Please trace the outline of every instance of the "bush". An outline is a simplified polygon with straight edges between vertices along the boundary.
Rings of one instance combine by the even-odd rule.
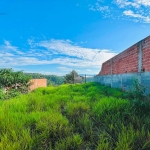
[[[77,135],[73,135],[72,137],[68,137],[64,139],[63,139],[56,143],[55,150],[79,150],[81,148],[82,140],[82,139],[79,134],[75,134]]]
[[[146,93],[146,88],[137,81],[139,80],[133,80],[133,85],[131,90],[124,93],[124,97],[130,100],[131,106],[133,111],[139,115],[141,116],[145,115],[149,115],[150,113],[150,94]]]
[[[4,100],[6,96],[3,90],[0,89],[0,100]]]
[[[106,115],[111,115],[109,116],[116,115],[120,115],[125,112],[129,110],[126,109],[129,109],[130,105],[129,101],[120,99],[116,99],[116,98],[111,97],[109,98],[104,98],[102,99],[98,102],[94,104],[93,108],[93,112],[94,114],[98,119],[105,118]]]

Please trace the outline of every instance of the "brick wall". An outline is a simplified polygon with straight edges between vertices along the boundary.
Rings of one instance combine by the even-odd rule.
[[[39,87],[46,87],[47,85],[47,79],[32,79],[29,81],[33,84],[30,86],[30,89],[31,91]]]
[[[147,37],[139,42],[135,44],[129,48],[117,55],[103,63],[102,66],[101,70],[98,75],[118,74],[130,73],[146,71],[150,71],[150,36]],[[141,56],[141,60],[140,58]]]
[[[100,76],[101,74],[101,73],[106,75],[111,74],[111,60],[107,60],[109,61],[104,62],[101,69]]]
[[[150,71],[150,37],[148,38],[146,38],[143,42],[142,49],[143,53],[142,60],[142,66],[144,71]]]

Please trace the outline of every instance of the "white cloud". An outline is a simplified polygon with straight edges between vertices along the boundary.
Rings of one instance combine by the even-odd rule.
[[[109,7],[107,6],[102,6],[98,5],[100,6],[96,5],[96,7],[92,6],[89,8],[90,10],[95,11],[101,11],[99,12],[109,11]]]
[[[39,71],[41,72],[37,72],[45,75],[52,75],[63,76],[65,74],[62,72],[58,72],[50,71],[52,72],[48,71]],[[32,72],[32,71],[33,70],[29,71]],[[37,73],[36,71],[35,73]]]
[[[123,12],[125,14],[123,15],[135,17],[136,18],[141,18],[142,16],[138,14],[133,14],[135,13],[131,10],[128,10]]]
[[[33,45],[31,44],[35,41],[32,39],[28,39],[28,44],[31,45]]]
[[[92,72],[92,70],[90,69],[86,69],[87,72]]]
[[[90,10],[97,11],[98,11],[102,14],[103,18],[110,17],[113,19],[127,19],[138,22],[146,23],[150,23],[150,0],[115,0],[109,4],[104,1],[96,0],[98,1],[94,4],[96,5],[88,5],[90,6]],[[127,16],[128,18],[125,17]],[[117,4],[117,8],[116,6]]]
[[[124,0],[116,0],[116,3],[121,7],[122,7],[130,6],[138,8],[142,6],[149,7],[150,5],[150,0],[130,0],[132,1]]]
[[[71,42],[72,41],[56,40],[53,39],[49,41],[42,41],[38,43],[35,43],[35,46],[37,46],[45,48],[51,52],[55,54],[62,54],[67,56],[65,56],[69,61],[66,65],[70,64],[74,66],[77,65],[79,66],[94,65],[93,68],[96,65],[100,66],[102,62],[103,62],[108,59],[114,56],[115,54],[115,53],[109,50],[101,49],[103,50],[98,49],[84,48],[76,45]],[[74,61],[76,62],[73,62]]]
[[[61,67],[58,69],[69,69],[65,66],[69,66],[69,68],[74,68],[72,67],[83,68],[100,68],[101,64],[108,59],[117,54],[109,50],[102,49],[102,50],[98,49],[84,48],[79,46],[75,44],[69,40],[56,40],[52,39],[52,40],[45,41],[41,41],[36,43],[30,42],[32,48],[25,52],[21,52],[23,51],[18,49],[20,48],[11,45],[9,41],[4,41],[5,45],[0,45],[0,56],[2,56],[0,60],[0,67],[9,67],[20,66],[35,65],[56,64],[60,65],[65,67]]]
[[[95,11],[106,12],[104,13],[109,12],[109,6],[106,5],[104,6],[100,4],[100,1],[98,1],[94,4],[96,5],[89,5],[89,10]]]
[[[1,52],[0,57],[5,57],[14,56],[14,54],[10,53],[5,52],[7,53],[2,53]]]
[[[16,47],[11,45],[9,41],[5,40],[4,41],[5,46],[9,49],[16,50],[18,48]]]
[[[146,23],[150,23],[150,17],[146,16],[148,17],[143,16],[139,14],[135,14],[132,10],[126,10],[128,11],[124,11],[123,14],[127,16],[134,17],[132,18],[137,18],[142,20]]]
[[[134,1],[122,0],[116,0],[116,3],[121,7],[132,6],[138,8],[140,7],[139,3],[138,3]]]
[[[64,76],[64,73],[63,72],[59,72],[49,71],[38,71],[38,73],[46,75],[51,75]],[[26,73],[31,73],[32,72],[33,73],[37,73],[37,71],[29,70],[23,71]],[[20,69],[16,69],[16,68],[13,70],[20,71]]]
[[[12,51],[16,53],[17,54],[22,54],[20,55],[25,54],[17,49],[19,48],[15,46],[12,46],[10,42],[6,40],[4,40],[4,45],[0,45],[0,50],[1,54],[4,53],[6,53],[6,51],[12,52]]]
[[[62,71],[68,72],[72,70],[72,68],[68,68],[64,66],[58,67],[58,69]]]
[[[141,5],[148,7],[150,6],[150,0],[135,0],[135,3]]]

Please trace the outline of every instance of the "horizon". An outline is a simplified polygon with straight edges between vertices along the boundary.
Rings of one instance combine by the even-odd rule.
[[[134,0],[115,0],[111,1],[97,0],[87,0],[83,2],[76,0],[72,2],[68,0],[63,1],[57,0],[47,1],[40,1],[32,0],[34,1],[0,0],[0,22],[1,26],[0,31],[0,68],[11,68],[15,71],[21,70],[28,73],[37,73],[62,76],[74,70],[81,74],[95,75],[100,72],[102,63],[113,57],[138,42],[150,35],[150,0],[140,0],[142,1]]]

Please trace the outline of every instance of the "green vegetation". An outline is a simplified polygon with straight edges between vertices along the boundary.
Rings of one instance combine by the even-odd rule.
[[[29,76],[30,76],[34,79],[46,78],[47,79],[47,83],[48,87],[50,85],[60,85],[64,83],[64,77],[63,76],[49,75],[45,75],[37,73],[24,73]]]
[[[73,83],[75,83],[75,78],[78,77],[78,73],[74,70],[73,69],[70,73],[65,75],[65,83],[75,84]]]
[[[88,84],[64,85],[54,87],[40,88],[26,95],[21,95],[8,101],[0,101],[0,149],[3,150],[122,150],[150,150],[150,106],[147,101],[147,105],[142,105],[142,99],[140,105],[133,105],[136,98],[132,92],[132,100],[123,99],[126,95],[119,90],[103,86],[96,83],[86,83]]]
[[[26,76],[22,71],[15,72],[11,69],[0,69],[0,99],[8,99],[16,96],[22,93],[27,93],[29,90],[30,85],[29,81],[31,78],[30,76]]]

